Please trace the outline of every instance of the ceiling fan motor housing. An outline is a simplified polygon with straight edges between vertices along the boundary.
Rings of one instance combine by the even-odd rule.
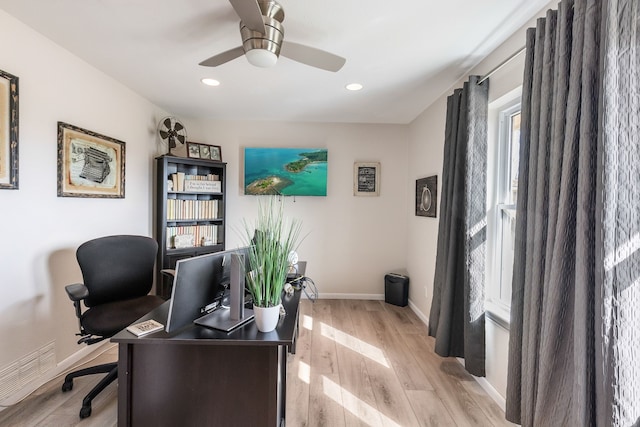
[[[240,29],[242,45],[215,55],[203,61],[199,65],[210,67],[219,66],[244,55],[250,64],[260,67],[271,67],[275,66],[280,55],[302,64],[333,72],[339,71],[346,61],[343,57],[301,44],[284,41],[284,28],[282,23],[285,16],[284,10],[279,3],[274,0],[229,0],[240,20]]]
[[[284,36],[284,29],[282,22],[284,19],[284,11],[278,2],[272,1],[259,1],[258,3],[261,10],[266,32],[264,34],[250,29],[242,22],[240,22],[240,29],[243,48],[246,54],[251,51],[257,49],[264,50],[275,55],[276,60],[279,56]]]

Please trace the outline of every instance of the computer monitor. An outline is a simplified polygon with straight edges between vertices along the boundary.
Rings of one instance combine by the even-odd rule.
[[[254,318],[254,314],[253,309],[245,308],[245,284],[246,266],[248,258],[243,254],[232,253],[230,258],[230,286],[228,307],[222,307],[204,315],[194,320],[194,324],[227,332],[229,332]]]
[[[225,293],[230,284],[231,270],[231,254],[237,254],[248,255],[248,248],[239,248],[183,259],[177,261],[167,321],[165,328],[166,332],[172,332],[192,323],[195,319],[199,318],[221,303]],[[244,256],[245,261],[249,257]]]

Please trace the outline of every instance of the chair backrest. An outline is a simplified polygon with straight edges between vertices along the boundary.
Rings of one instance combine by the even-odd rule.
[[[145,236],[123,235],[103,237],[88,241],[79,246],[76,252],[76,257],[82,272],[84,284],[89,289],[89,296],[84,302],[87,307],[143,296],[149,293],[153,284],[154,266],[158,248],[157,242],[153,239]]]

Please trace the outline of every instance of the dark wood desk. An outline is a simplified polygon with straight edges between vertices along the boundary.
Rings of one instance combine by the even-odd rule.
[[[283,302],[287,315],[281,318],[275,332],[260,333],[252,321],[228,333],[193,325],[189,325],[170,334],[162,331],[138,338],[125,330],[112,337],[112,341],[119,344],[118,379],[118,426],[285,426],[287,348],[294,351],[298,328],[298,310],[300,291],[291,296],[284,296]],[[154,319],[166,325],[169,300],[139,320]]]

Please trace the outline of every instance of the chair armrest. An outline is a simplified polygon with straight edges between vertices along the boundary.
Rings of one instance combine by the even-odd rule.
[[[172,278],[175,277],[175,269],[163,269],[159,271],[165,275]]]
[[[83,300],[89,296],[89,292],[87,287],[83,284],[73,284],[65,286],[65,289],[69,297],[72,301],[77,302]]]

